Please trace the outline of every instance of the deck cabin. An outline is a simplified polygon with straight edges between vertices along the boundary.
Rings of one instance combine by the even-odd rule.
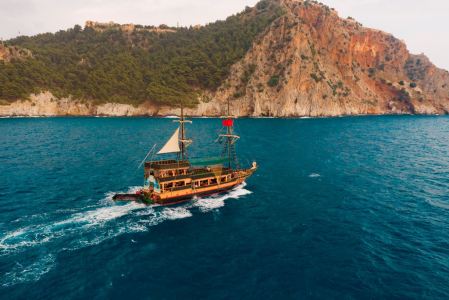
[[[200,189],[208,187],[218,186],[221,184],[228,183],[236,179],[235,172],[220,165],[216,165],[211,167],[192,167],[189,161],[165,160],[160,161],[151,161],[145,163],[145,183],[151,175],[153,176],[157,182],[161,193],[178,191],[186,189]]]
[[[256,162],[250,169],[240,169],[235,152],[234,144],[239,138],[233,131],[233,120],[229,112],[229,101],[228,105],[228,114],[223,121],[223,125],[226,129],[225,134],[220,134],[218,139],[226,145],[222,153],[228,155],[214,158],[204,158],[189,160],[186,149],[193,142],[185,135],[185,124],[192,121],[184,119],[183,106],[181,101],[181,115],[177,122],[179,126],[164,145],[158,152],[153,152],[156,145],[151,148],[142,162],[144,166],[144,187],[134,194],[116,194],[113,200],[140,201],[165,205],[177,203],[191,199],[196,196],[201,196],[219,193],[229,190],[239,185],[256,171],[257,167]],[[146,161],[150,154],[165,155],[165,154],[176,155],[177,159],[170,159],[151,161]]]

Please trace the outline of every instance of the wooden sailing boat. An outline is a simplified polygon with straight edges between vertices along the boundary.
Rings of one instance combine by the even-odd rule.
[[[184,113],[182,105],[180,119],[174,122],[179,122],[179,126],[170,138],[157,154],[176,154],[176,159],[144,161],[144,187],[135,194],[116,194],[113,198],[114,200],[135,201],[142,201],[150,204],[155,203],[163,205],[173,204],[189,200],[196,196],[200,196],[221,193],[231,189],[242,183],[257,170],[257,165],[254,161],[251,167],[244,169],[240,168],[235,151],[235,142],[240,138],[233,133],[234,119],[230,114],[228,101],[227,116],[223,117],[222,123],[226,130],[224,134],[219,134],[219,141],[224,145],[222,157],[218,159],[200,160],[189,160],[186,149],[193,141],[186,138],[185,124],[192,121],[184,119]]]

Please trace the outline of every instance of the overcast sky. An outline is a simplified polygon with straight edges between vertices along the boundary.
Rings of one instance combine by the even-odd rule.
[[[253,6],[258,0],[135,0],[131,1],[117,0],[0,0],[0,39],[7,39],[21,34],[30,35],[46,32],[51,32],[72,27],[76,24],[84,25],[85,20],[106,21],[113,21],[119,23],[132,23],[148,25],[157,25],[163,23],[170,25],[188,25],[203,24],[217,20],[243,10],[245,6]],[[341,17],[352,16],[366,26],[380,29],[393,34],[400,39],[404,40],[413,53],[425,53],[438,66],[449,70],[449,0],[322,0],[322,2],[337,9]]]

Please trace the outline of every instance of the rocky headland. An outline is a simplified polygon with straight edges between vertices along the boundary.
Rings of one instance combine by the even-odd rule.
[[[226,102],[230,100],[232,111],[239,116],[263,116],[284,117],[386,114],[447,114],[449,110],[449,73],[434,66],[424,54],[414,55],[409,52],[404,42],[385,32],[364,27],[352,18],[340,18],[336,11],[318,2],[295,0],[273,0],[284,12],[268,25],[254,40],[246,53],[230,67],[230,71],[216,89],[197,88],[198,102],[186,110],[189,115],[202,116],[217,116],[223,114]],[[56,97],[52,92],[43,90],[14,101],[0,100],[0,116],[87,116],[91,115],[114,116],[159,116],[176,114],[180,110],[174,105],[163,104],[149,99],[135,104],[78,99],[74,96]],[[33,55],[29,50],[11,46],[0,45],[0,60],[7,65],[13,57],[20,59],[33,59]],[[128,34],[142,28],[127,24],[124,29],[114,23],[109,25]],[[107,30],[107,24],[90,22],[86,26],[99,28],[103,31]],[[172,29],[149,28],[153,31],[164,30],[164,34],[172,34]]]

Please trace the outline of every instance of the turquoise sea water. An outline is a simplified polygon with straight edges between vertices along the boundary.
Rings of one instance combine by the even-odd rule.
[[[242,137],[237,147],[243,165],[257,160],[260,169],[246,184],[224,195],[209,197],[173,207],[152,207],[135,203],[116,204],[111,201],[113,192],[133,190],[142,184],[142,170],[135,170],[153,143],[162,144],[177,126],[168,119],[134,118],[82,118],[0,119],[0,299],[379,299],[449,299],[449,117],[389,116],[294,120],[272,119],[242,119],[237,121],[237,131]],[[213,142],[220,127],[220,119],[195,119],[187,131],[195,141],[190,150],[193,157],[220,152]]]

